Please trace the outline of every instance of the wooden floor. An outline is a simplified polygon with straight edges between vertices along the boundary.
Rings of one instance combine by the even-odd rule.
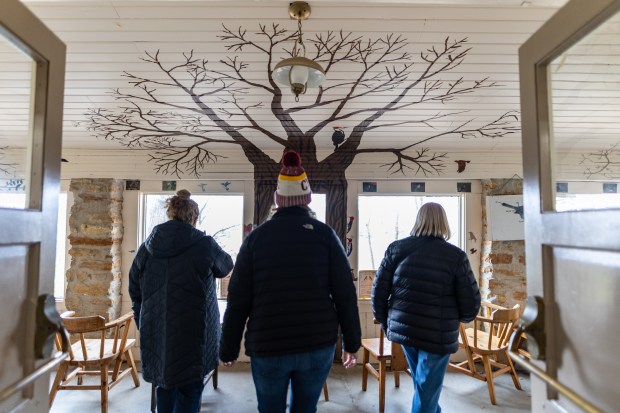
[[[447,373],[440,402],[444,413],[494,412],[509,413],[530,411],[530,382],[528,377],[520,374],[520,381],[524,391],[516,390],[509,376],[505,375],[496,379],[496,393],[498,405],[494,406],[490,403],[486,383],[477,380],[458,373]],[[328,379],[330,401],[326,402],[321,398],[318,407],[318,413],[378,413],[378,384],[376,380],[369,380],[367,392],[361,392],[361,366],[346,370],[336,363]],[[201,412],[244,413],[256,412],[256,399],[249,364],[245,363],[238,363],[231,368],[220,367],[219,386],[215,391],[210,382],[203,392]],[[109,393],[109,413],[149,413],[151,384],[143,382],[139,388],[134,388],[131,380],[125,380]],[[99,393],[95,391],[65,391],[58,394],[50,413],[64,413],[68,412],[95,413],[99,412]],[[386,413],[410,413],[413,386],[409,377],[403,376],[400,389],[393,388],[393,379],[389,377],[386,391]]]

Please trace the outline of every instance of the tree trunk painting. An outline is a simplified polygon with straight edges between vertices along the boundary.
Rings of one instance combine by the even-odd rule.
[[[240,27],[235,30],[224,27],[219,37],[231,54],[221,60],[212,62],[195,56],[193,51],[183,53],[179,62],[171,62],[158,51],[146,54],[142,60],[151,66],[149,73],[158,73],[149,78],[136,73],[125,73],[131,88],[113,90],[120,107],[91,109],[82,123],[97,137],[119,142],[127,148],[147,150],[155,171],[162,174],[199,176],[223,156],[218,151],[224,144],[239,148],[254,168],[255,211],[254,224],[260,224],[266,218],[272,205],[280,159],[272,159],[267,153],[276,148],[299,151],[313,191],[327,194],[327,222],[345,242],[347,211],[347,184],[345,173],[358,154],[380,153],[393,159],[383,166],[392,173],[429,176],[442,173],[447,154],[433,151],[429,146],[434,139],[452,136],[468,139],[495,139],[519,131],[516,112],[499,113],[495,119],[482,121],[474,119],[447,122],[448,127],[435,125],[452,117],[461,116],[467,111],[447,111],[397,119],[389,115],[430,104],[443,104],[479,90],[501,86],[485,78],[470,80],[452,75],[448,81],[440,79],[461,64],[468,55],[467,39],[454,40],[447,37],[444,42],[419,53],[416,60],[406,49],[407,39],[392,33],[366,40],[351,33],[335,32],[320,33],[310,40],[314,50],[312,58],[323,65],[328,81],[333,70],[342,66],[355,67],[349,71],[351,78],[335,80],[320,87],[314,97],[305,95],[301,102],[286,106],[282,90],[271,75],[284,44],[296,38],[298,33],[273,25],[259,25],[258,31],[251,33]],[[411,141],[400,147],[389,148],[362,144],[365,136],[400,127],[414,127],[425,132],[412,135]],[[325,148],[323,137],[331,128],[343,130],[332,152],[319,161],[316,147]],[[382,102],[374,105],[360,104],[368,96],[381,96]],[[258,61],[244,62],[242,58],[245,51],[261,56]],[[322,111],[323,117],[307,116],[318,110]],[[170,89],[177,92],[176,99],[170,99]],[[271,125],[264,121],[266,113],[272,118]],[[179,101],[178,93],[186,98]]]

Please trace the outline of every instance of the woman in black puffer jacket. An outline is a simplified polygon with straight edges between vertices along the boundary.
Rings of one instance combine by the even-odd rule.
[[[194,413],[199,409],[204,377],[218,365],[220,330],[219,313],[215,288],[215,277],[220,278],[225,276],[232,270],[233,264],[231,257],[221,249],[214,239],[195,227],[199,214],[198,204],[191,199],[189,191],[181,190],[166,202],[169,221],[156,226],[138,251],[131,268],[129,278],[129,289],[136,322],[139,329],[143,379],[156,385],[157,412]]]
[[[224,318],[220,357],[226,366],[232,365],[239,355],[241,338],[247,321],[245,340],[246,355],[250,355],[259,413],[285,413],[288,390],[291,386],[290,412],[315,413],[319,396],[331,368],[340,326],[343,336],[343,366],[347,368],[356,365],[355,353],[361,345],[361,330],[355,289],[348,260],[342,244],[332,228],[313,218],[308,206],[311,200],[311,190],[299,154],[290,150],[283,157],[275,198],[278,209],[272,218],[251,232],[241,246],[229,284],[227,309]]]
[[[480,307],[480,293],[466,253],[446,241],[451,235],[445,211],[441,205],[434,203],[427,203],[420,208],[410,237],[394,242],[388,247],[373,284],[372,299],[373,312],[390,340],[401,344],[408,360],[414,382],[415,392],[412,404],[412,413],[437,413],[442,411],[438,403],[442,384],[450,354],[458,350],[459,322],[471,322],[476,316]]]

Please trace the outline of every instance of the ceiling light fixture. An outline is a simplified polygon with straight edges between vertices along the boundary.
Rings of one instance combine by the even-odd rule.
[[[305,94],[307,88],[319,87],[325,81],[325,72],[321,65],[314,61],[305,57],[305,45],[303,44],[302,27],[302,20],[307,20],[312,10],[307,2],[292,2],[289,6],[289,13],[292,18],[298,21],[298,35],[291,53],[292,57],[280,61],[275,67],[272,73],[273,79],[277,82],[284,85],[290,86],[292,92],[295,96],[295,102],[299,101],[299,94]]]

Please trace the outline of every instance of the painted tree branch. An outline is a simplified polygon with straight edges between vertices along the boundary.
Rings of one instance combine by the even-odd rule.
[[[586,166],[583,174],[589,179],[599,176],[608,179],[620,179],[620,141],[612,145],[608,149],[603,149],[593,153],[583,154],[580,163]]]
[[[5,157],[5,151],[9,148],[7,147],[0,147],[0,172],[7,175],[14,175],[14,174],[16,170],[16,164],[3,161]]]

